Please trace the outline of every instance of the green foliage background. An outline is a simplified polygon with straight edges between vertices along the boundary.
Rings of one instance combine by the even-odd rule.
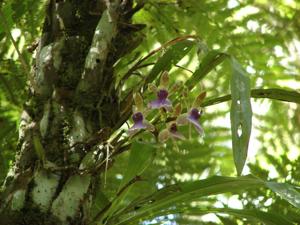
[[[152,50],[177,37],[189,35],[194,35],[200,38],[199,46],[194,48],[175,66],[170,71],[171,83],[187,80],[196,69],[209,50],[215,50],[234,56],[246,70],[250,78],[252,89],[277,88],[299,92],[300,86],[300,5],[299,1],[275,0],[271,1],[263,0],[218,0],[214,1],[186,0],[149,0],[143,9],[136,14],[134,18],[136,23],[142,23],[148,26],[143,30],[144,42],[131,54],[126,56],[114,66],[120,80],[137,59],[148,54]],[[189,140],[178,142],[176,147],[171,141],[163,148],[158,148],[153,164],[145,170],[142,177],[145,181],[137,183],[123,200],[123,206],[141,195],[146,195],[160,188],[183,181],[203,179],[214,175],[231,176],[236,175],[232,154],[230,123],[230,101],[219,104],[205,107],[201,122],[206,134],[202,140],[194,133]],[[19,118],[26,95],[26,73],[21,65],[19,57],[7,33],[6,25],[15,38],[16,42],[28,65],[35,59],[27,49],[38,39],[41,32],[45,2],[29,0],[20,1],[12,0],[10,1],[1,1],[0,38],[0,181],[3,181],[13,160],[17,143]],[[249,156],[244,174],[251,174],[264,180],[284,182],[300,186],[300,109],[299,104],[267,99],[252,98],[253,124],[249,150]],[[264,188],[240,190],[234,195],[221,195],[202,197],[200,204],[196,199],[191,203],[182,203],[177,206],[183,208],[183,213],[166,213],[162,216],[146,220],[143,224],[171,224],[170,221],[175,221],[179,224],[244,224],[241,212],[221,214],[211,210],[216,216],[209,222],[199,215],[209,213],[209,208],[216,207],[234,208],[240,206],[252,215],[251,210],[259,209],[265,212],[284,215],[295,223],[300,224],[299,210],[274,193]],[[201,90],[207,90],[207,100],[230,93],[230,69],[228,63],[223,63],[212,70],[189,94],[191,102]],[[100,197],[102,204],[115,197],[128,162],[129,152],[119,156],[111,169],[107,173],[107,182]],[[139,80],[139,76],[132,76],[124,83],[124,92],[119,95],[124,96]],[[243,216],[254,224],[258,223],[259,214],[254,216]],[[165,52],[163,50],[155,56],[146,61],[153,64]],[[141,68],[138,72],[143,76],[147,75],[152,66]],[[140,137],[145,141],[151,139],[145,135]],[[145,95],[146,100],[154,97]]]

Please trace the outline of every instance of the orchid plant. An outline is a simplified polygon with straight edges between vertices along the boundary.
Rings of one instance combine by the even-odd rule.
[[[134,124],[128,130],[128,135],[131,137],[138,133],[139,131],[146,130],[152,133],[157,136],[157,140],[161,143],[163,143],[170,139],[174,140],[185,140],[185,136],[179,131],[179,127],[191,124],[202,137],[203,133],[203,129],[199,122],[202,112],[200,106],[202,102],[206,95],[206,92],[201,92],[198,96],[194,101],[191,107],[187,107],[185,113],[181,113],[182,109],[181,103],[178,103],[174,108],[172,102],[169,98],[171,92],[175,90],[173,87],[170,92],[169,89],[169,75],[167,71],[164,71],[161,76],[160,83],[158,87],[153,84],[149,84],[148,89],[152,92],[156,93],[157,98],[153,100],[148,103],[146,108],[144,108],[144,101],[142,96],[138,93],[134,93],[134,102],[132,119]],[[148,113],[154,110],[159,110],[163,115],[167,115],[166,119],[162,122],[166,124],[164,129],[159,130],[158,126],[150,123],[146,118]]]

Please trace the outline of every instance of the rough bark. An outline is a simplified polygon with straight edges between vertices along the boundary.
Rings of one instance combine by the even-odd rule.
[[[5,181],[0,199],[0,224],[56,224],[89,224],[93,216],[91,210],[95,196],[99,187],[100,175],[104,169],[103,161],[106,157],[104,149],[107,140],[120,119],[122,110],[120,106],[115,83],[114,63],[123,56],[134,49],[141,41],[140,37],[137,33],[139,26],[131,25],[131,16],[136,11],[131,0],[116,0],[112,1],[104,0],[50,0],[47,6],[46,17],[35,60],[32,70],[32,81],[29,86],[29,96],[24,106],[19,131],[19,141],[15,163]]]

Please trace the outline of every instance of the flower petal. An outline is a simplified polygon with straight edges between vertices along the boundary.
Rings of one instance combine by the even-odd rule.
[[[173,138],[181,140],[185,140],[186,139],[181,133],[177,132],[170,132],[170,134]]]
[[[156,87],[157,86],[151,83],[149,84],[148,85],[148,90],[151,92],[157,93],[158,92],[158,88]]]
[[[198,121],[198,120],[193,119],[188,117],[188,121],[190,121],[193,125],[199,134],[202,135],[204,133],[203,130],[203,129]]]
[[[173,122],[169,127],[169,131],[172,138],[183,140],[186,138],[179,132],[178,133],[177,124]]]
[[[132,136],[139,132],[140,129],[129,128],[127,132],[129,136]]]
[[[188,124],[189,120],[187,118],[187,113],[184,114],[180,115],[179,115],[176,120],[177,125],[184,125]]]
[[[206,96],[206,92],[204,91],[205,92],[200,93],[195,100],[193,104],[193,108],[199,108],[201,105]]]
[[[173,116],[174,115],[176,117],[178,117],[180,115],[181,111],[181,105],[179,102],[174,108]]]
[[[145,129],[152,132],[155,131],[155,126],[150,123],[149,121],[145,120],[144,119],[144,123]]]
[[[135,134],[140,130],[145,129],[152,131],[154,131],[154,126],[151,124],[146,120],[144,120],[144,118],[143,113],[139,112],[137,112],[133,114],[132,118],[134,122],[133,126],[132,127],[128,129],[128,133],[130,137],[131,136]]]
[[[129,127],[128,132],[129,136],[131,136],[135,134],[140,130],[142,129],[146,129],[146,127],[144,123],[142,122],[137,122],[139,123],[134,123],[134,124],[130,129]]]
[[[192,108],[189,113],[189,116],[188,117],[196,121],[198,121],[198,119],[199,119],[201,115],[200,111],[196,108]]]
[[[142,96],[138,93],[135,93],[133,96],[136,107],[138,111],[143,111],[143,100]]]
[[[162,100],[158,99],[156,100],[155,100],[149,103],[148,106],[149,108],[154,109],[164,108],[168,111],[172,111],[172,104],[170,100],[168,99]]]
[[[164,71],[161,76],[160,82],[160,86],[162,87],[166,87],[164,88],[168,87],[169,79],[168,71]]]
[[[163,103],[161,107],[165,108],[167,111],[172,111],[172,104],[170,100],[168,99],[166,99]]]
[[[167,130],[169,129],[165,129],[163,130],[159,133],[158,138],[159,142],[163,143],[167,141],[168,140],[170,136],[170,132]]]
[[[152,109],[156,109],[161,107],[161,101],[159,100],[153,100],[155,101],[151,101],[148,105],[148,107]]]

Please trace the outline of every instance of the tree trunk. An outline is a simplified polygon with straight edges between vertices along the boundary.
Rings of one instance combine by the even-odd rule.
[[[0,224],[19,225],[24,224],[91,224],[95,213],[92,209],[100,183],[100,175],[105,171],[106,147],[106,141],[124,118],[117,93],[115,82],[114,63],[123,56],[131,51],[140,43],[141,39],[137,32],[140,26],[131,24],[131,17],[142,5],[137,5],[134,9],[132,0],[50,0],[47,6],[46,16],[32,72],[32,78],[29,83],[29,96],[24,106],[19,131],[19,142],[14,166],[7,176],[0,199]]]

